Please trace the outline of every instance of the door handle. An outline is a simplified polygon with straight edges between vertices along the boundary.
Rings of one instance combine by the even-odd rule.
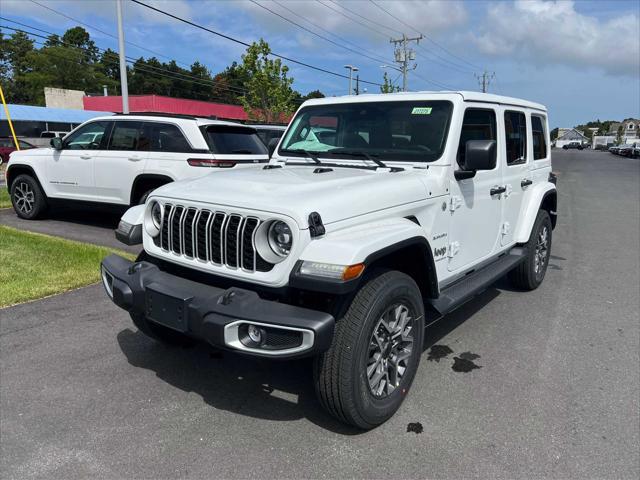
[[[134,156],[136,155],[128,157],[128,160],[134,161],[138,161],[142,159],[142,157],[138,156]]]
[[[495,186],[490,189],[490,196],[497,195],[501,194],[507,191],[506,186]]]
[[[521,187],[524,188],[533,184],[533,181],[530,179],[523,179],[521,182]]]
[[[83,159],[91,159],[91,156],[89,155],[81,155],[80,158]]]

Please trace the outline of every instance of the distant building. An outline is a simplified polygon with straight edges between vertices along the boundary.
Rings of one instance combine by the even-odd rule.
[[[588,143],[589,139],[580,131],[574,128],[558,128],[558,136],[554,143],[557,148],[561,148],[566,145],[572,142],[579,142],[584,145]]]
[[[45,102],[46,107],[69,109],[84,110],[83,99],[85,95],[85,91],[75,90],[46,87],[44,88]]]
[[[640,137],[640,120],[631,118],[627,118],[621,122],[612,122],[606,135],[614,136],[618,137],[619,130],[621,126],[622,128],[621,135],[622,139],[622,143],[629,143],[628,140],[633,140]]]
[[[180,114],[214,118],[227,120],[244,121],[248,120],[248,116],[242,106],[186,99],[175,98],[156,95],[129,95],[129,109],[131,113],[158,112]],[[88,110],[98,110],[122,113],[122,96],[85,96],[83,100],[84,108]]]

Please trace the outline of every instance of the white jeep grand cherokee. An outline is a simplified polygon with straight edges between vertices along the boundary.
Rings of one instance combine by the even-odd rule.
[[[149,192],[158,187],[176,180],[198,177],[222,168],[241,168],[268,161],[268,151],[253,128],[234,123],[180,115],[161,114],[103,116],[86,122],[63,138],[51,138],[51,147],[12,152],[6,174],[7,184],[15,211],[20,218],[33,219],[43,214],[49,205],[58,201],[76,201],[129,206],[144,202]]]
[[[133,207],[124,216],[117,234],[130,243],[141,241],[145,250],[135,263],[114,255],[102,262],[103,286],[116,304],[129,312],[137,328],[160,341],[174,343],[197,339],[245,354],[276,358],[315,357],[314,381],[321,404],[338,419],[367,430],[392,417],[408,392],[421,358],[425,323],[453,310],[506,273],[518,288],[532,291],[543,281],[549,259],[557,202],[555,178],[552,174],[546,109],[542,105],[517,99],[472,92],[425,92],[309,100],[300,107],[267,166],[170,184],[153,191],[144,206]]]

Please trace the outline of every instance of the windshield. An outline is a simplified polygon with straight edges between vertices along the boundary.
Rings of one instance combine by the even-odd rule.
[[[250,154],[267,155],[268,151],[266,147],[257,135],[255,130],[245,127],[223,126],[208,126],[205,130],[206,134],[205,136],[208,144],[212,152],[216,154]]]
[[[360,159],[370,157],[385,161],[430,162],[438,159],[442,154],[445,146],[452,110],[452,103],[448,101],[374,101],[364,103],[334,104],[311,106],[301,109],[292,122],[280,147],[279,154],[305,157],[307,152],[314,152],[319,158],[352,157]]]

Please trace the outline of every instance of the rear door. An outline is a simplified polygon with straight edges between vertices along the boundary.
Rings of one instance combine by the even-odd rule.
[[[94,162],[102,155],[111,121],[104,120],[87,123],[79,128],[64,139],[62,150],[52,150],[52,154],[46,157],[46,165],[48,188],[51,195],[55,197],[78,200],[96,200],[94,173]]]
[[[503,219],[501,227],[501,246],[508,246],[514,242],[514,233],[517,228],[524,197],[524,192],[531,178],[530,166],[529,143],[531,128],[524,110],[514,108],[504,109],[502,126],[504,138],[503,150],[504,154],[501,164],[502,174],[502,182],[506,190],[501,196],[503,205]]]
[[[102,202],[120,204],[129,204],[133,182],[138,173],[142,173],[149,154],[150,142],[149,133],[144,128],[144,122],[136,120],[119,120],[114,122],[106,149],[100,157],[95,160],[95,179],[97,200]]]

